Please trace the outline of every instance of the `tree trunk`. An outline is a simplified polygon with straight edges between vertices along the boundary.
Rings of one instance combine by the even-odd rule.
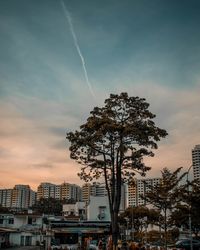
[[[165,243],[164,248],[166,250],[167,250],[167,211],[165,208],[164,213],[164,245]]]
[[[117,245],[119,233],[118,218],[118,213],[114,211],[112,217],[111,215],[112,220],[111,223],[112,231],[112,235],[113,249],[117,249]]]

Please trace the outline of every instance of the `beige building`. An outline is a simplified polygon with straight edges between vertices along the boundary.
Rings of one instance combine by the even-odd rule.
[[[101,197],[107,196],[107,192],[106,189],[105,184],[96,182],[92,183],[93,184],[89,183],[85,183],[82,187],[82,200],[88,202],[89,202],[90,198],[90,196],[94,196]]]
[[[85,183],[82,187],[82,201],[89,202],[90,198],[91,190],[91,184],[87,183]]]
[[[135,179],[135,183],[132,185],[128,185],[128,192],[127,190],[128,195],[128,199],[127,206],[136,206],[145,205],[145,201],[139,196],[144,195],[149,189],[149,187],[157,185],[161,180],[161,178],[149,178],[147,179]]]
[[[11,207],[17,209],[27,209],[34,204],[34,193],[36,193],[32,190],[31,190],[29,185],[23,185],[19,184],[21,185],[15,185],[12,191],[12,194]]]
[[[42,198],[48,199],[46,198],[53,198],[62,200],[66,199],[67,200],[71,199],[77,201],[79,201],[81,198],[81,189],[78,185],[66,183],[65,182],[60,185],[56,185],[51,183],[42,183],[38,186],[37,191],[37,200],[38,200]]]

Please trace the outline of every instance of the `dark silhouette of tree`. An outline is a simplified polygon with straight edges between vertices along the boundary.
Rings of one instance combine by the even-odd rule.
[[[144,156],[154,156],[152,149],[157,149],[157,143],[161,137],[168,135],[166,131],[155,126],[153,119],[156,116],[148,110],[149,105],[144,99],[137,97],[129,97],[127,93],[122,93],[118,95],[111,94],[109,98],[105,100],[105,104],[102,108],[96,107],[91,111],[86,123],[80,126],[80,130],[68,133],[67,138],[71,143],[70,149],[71,153],[71,158],[83,165],[79,174],[80,178],[86,181],[90,181],[94,178],[97,179],[104,175],[105,183],[108,195],[111,218],[112,235],[114,244],[116,247],[119,232],[118,223],[118,216],[121,198],[121,185],[125,182],[132,182],[135,171],[143,175],[149,168],[142,161]]]
[[[4,208],[1,204],[0,206],[0,213],[9,213],[10,212],[9,208],[5,207]]]
[[[184,189],[185,191],[185,185],[180,185],[180,183],[183,178],[186,174],[187,173],[184,173],[180,175],[179,174],[182,168],[177,168],[174,172],[170,172],[170,170],[166,168],[165,168],[161,171],[162,175],[161,182],[155,186],[150,186],[146,183],[147,186],[149,190],[145,193],[146,194],[141,196],[147,203],[152,204],[155,208],[159,209],[161,213],[160,220],[160,225],[164,225],[164,231],[165,247],[167,250],[167,229],[171,226],[169,217],[172,211],[180,202],[182,198],[181,195],[183,191]]]
[[[181,200],[180,204],[178,204],[173,212],[172,212],[170,220],[171,220],[171,224],[175,224],[178,228],[183,227],[187,229],[189,229],[189,212],[191,216],[192,233],[193,232],[196,236],[199,234],[200,230],[200,211],[199,213],[200,205],[200,182],[198,181],[194,181],[192,182],[188,182],[185,187],[185,190],[182,190],[181,196]]]
[[[35,205],[32,207],[34,211],[35,211],[42,214],[48,214],[61,215],[62,213],[62,202],[59,200],[54,198],[50,198],[46,199],[45,198],[41,198],[41,199],[37,201]]]
[[[160,211],[157,210],[152,208],[149,208],[145,206],[138,206],[134,207],[130,207],[126,209],[124,213],[120,214],[120,219],[119,217],[120,224],[124,225],[125,227],[127,224],[127,218],[128,220],[128,227],[129,229],[133,228],[135,233],[138,233],[138,235],[142,235],[141,234],[148,226],[149,225],[158,225],[159,221]]]

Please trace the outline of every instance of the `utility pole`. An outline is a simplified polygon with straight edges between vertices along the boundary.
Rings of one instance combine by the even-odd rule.
[[[190,250],[193,250],[192,237],[192,228],[191,213],[191,203],[189,195],[190,196],[189,180],[189,173],[193,165],[191,165],[188,170],[187,173],[187,185],[188,191],[187,189],[188,193],[189,202],[188,213],[188,218],[189,228],[190,244]]]

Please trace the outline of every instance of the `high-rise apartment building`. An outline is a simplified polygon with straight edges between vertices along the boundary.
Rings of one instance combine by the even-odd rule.
[[[55,198],[55,195],[56,185],[49,183],[45,183],[47,182],[43,183],[42,183],[38,186],[37,191],[37,200],[41,199],[42,198],[46,198],[44,199],[51,198]]]
[[[34,195],[34,191],[31,190],[29,185],[15,185],[12,192],[12,198],[11,207],[15,209],[28,209],[30,207],[30,203],[33,203],[31,204],[32,206],[34,202],[33,199]]]
[[[91,195],[94,196],[98,196],[100,197],[107,196],[107,193],[105,185],[106,184],[94,182],[91,186]]]
[[[91,184],[89,183],[85,183],[82,187],[82,201],[84,201],[88,203],[90,202],[90,197],[105,197],[108,195],[107,192],[106,188],[105,183],[101,183],[95,182]],[[126,199],[127,201],[126,194],[126,190],[125,185],[122,185],[121,188],[121,195],[120,208],[120,212],[124,212],[124,211],[126,207]],[[107,201],[107,198],[106,199]]]
[[[149,178],[147,179],[135,179],[135,180],[134,184],[130,185],[128,185],[128,206],[136,206],[145,205],[145,201],[141,198],[141,195],[144,195],[145,197],[145,193],[148,192],[151,186],[155,186],[160,183],[161,179],[162,178]]]
[[[72,184],[66,183],[65,182],[60,185],[61,194],[60,192],[60,198],[61,200],[66,199],[70,199],[76,201],[80,201],[81,199],[81,187],[75,184]]]
[[[91,184],[89,183],[85,183],[82,187],[82,201],[88,202],[90,200],[91,190]]]
[[[27,209],[33,205],[35,204],[36,198],[36,192],[30,189],[29,185],[15,185],[13,189],[1,189],[0,192],[0,204],[4,207],[20,210],[18,209]]]
[[[194,179],[199,180],[200,180],[200,145],[196,145],[194,148],[193,150],[192,148],[192,159],[193,171]]]
[[[100,197],[107,196],[107,193],[105,185],[106,184],[95,182],[91,184],[89,183],[85,183],[82,187],[82,199],[83,201],[87,201],[87,203],[90,199],[90,196],[96,196],[94,197],[98,196]]]
[[[3,207],[7,207],[7,208],[11,207],[12,199],[12,190],[14,189],[0,189],[0,205]]]
[[[81,197],[81,189],[78,185],[66,183],[64,181],[64,183],[60,185],[56,185],[51,183],[42,183],[38,186],[37,191],[37,200],[38,200],[42,198],[48,199],[46,198],[53,198],[61,200],[68,199],[66,200],[71,199],[76,201],[80,201]]]

